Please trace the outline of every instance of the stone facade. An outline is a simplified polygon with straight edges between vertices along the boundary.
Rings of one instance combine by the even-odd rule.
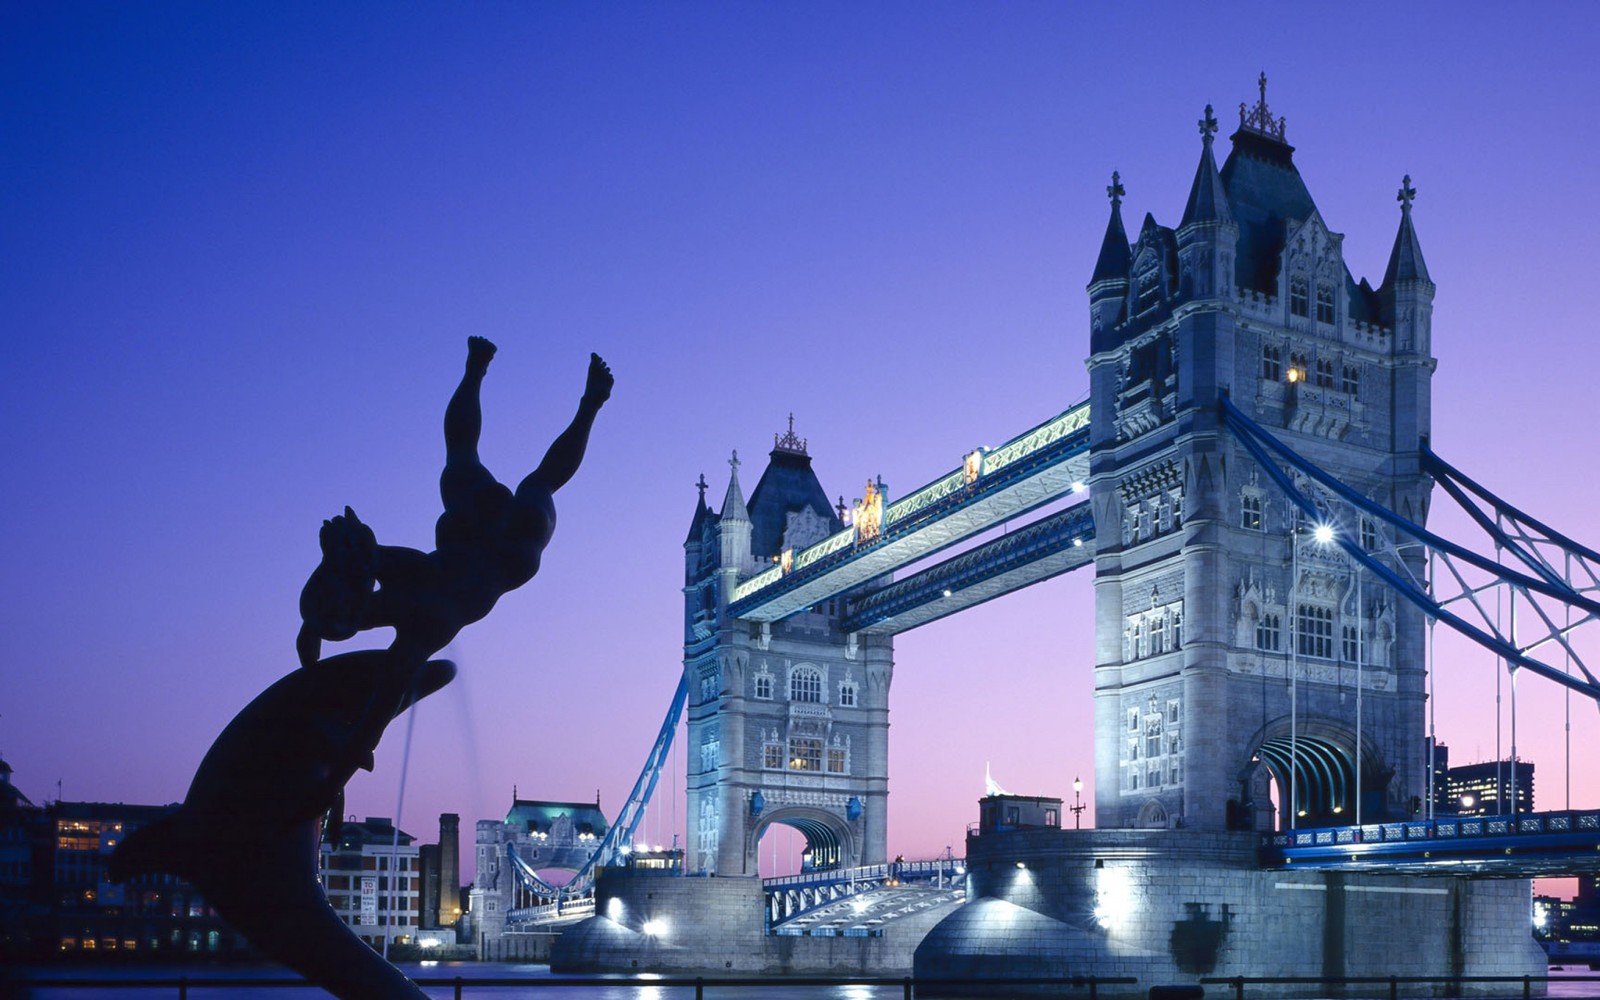
[[[1299,823],[1320,824],[1409,815],[1414,799],[1426,794],[1423,728],[1424,617],[1395,599],[1334,546],[1316,543],[1305,523],[1221,421],[1222,396],[1310,460],[1377,502],[1422,524],[1431,483],[1418,469],[1418,450],[1429,431],[1432,291],[1411,224],[1409,184],[1394,252],[1381,287],[1353,281],[1342,257],[1342,236],[1328,229],[1297,172],[1281,125],[1263,100],[1242,119],[1225,166],[1216,167],[1208,107],[1201,160],[1180,226],[1169,230],[1148,215],[1130,246],[1121,219],[1122,185],[1113,180],[1111,221],[1091,284],[1091,495],[1096,523],[1096,814],[1099,827],[1234,829],[1289,825],[1290,816],[1273,816],[1272,791],[1283,808],[1294,788]],[[1387,564],[1421,575],[1420,550],[1395,551],[1378,523],[1342,526]]]
[[[807,842],[806,867],[817,868],[883,863],[887,856],[888,694],[894,663],[890,637],[845,634],[836,625],[845,607],[842,596],[773,624],[733,620],[726,611],[735,584],[844,527],[811,470],[804,443],[791,430],[776,442],[767,467],[746,505],[735,458],[721,511],[712,513],[702,494],[686,542],[684,670],[689,692],[687,712],[688,801],[686,866],[693,874],[756,875],[759,840],[768,826],[777,822],[801,830]]]
[[[1529,932],[1530,891],[1526,881],[1259,870],[1254,833],[1118,830],[1079,831],[1027,830],[968,838],[968,903],[931,932],[916,951],[916,977],[1136,977],[1137,986],[1099,987],[1100,996],[1144,997],[1153,985],[1196,984],[1202,977],[1451,977],[1544,975],[1545,957]],[[1246,990],[1252,996],[1327,996],[1327,987],[1277,985]],[[1440,995],[1505,994],[1506,985],[1452,984]]]

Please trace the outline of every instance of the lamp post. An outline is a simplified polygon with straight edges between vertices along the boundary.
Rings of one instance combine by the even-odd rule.
[[[1080,777],[1075,777],[1073,784],[1074,796],[1074,804],[1070,808],[1074,815],[1074,829],[1081,829],[1081,814],[1086,807],[1081,800],[1081,793],[1083,784]]]

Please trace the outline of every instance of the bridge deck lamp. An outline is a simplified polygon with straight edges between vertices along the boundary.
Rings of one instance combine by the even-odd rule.
[[[1321,544],[1326,544],[1332,541],[1334,537],[1334,530],[1331,525],[1324,523],[1316,526],[1313,533],[1314,540]]]
[[[1068,808],[1074,813],[1074,829],[1081,829],[1081,814],[1086,807],[1081,800],[1081,793],[1083,784],[1080,777],[1075,777],[1073,784],[1074,796],[1074,804]]]

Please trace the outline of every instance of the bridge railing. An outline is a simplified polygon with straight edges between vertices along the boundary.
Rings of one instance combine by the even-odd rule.
[[[850,868],[825,869],[788,876],[779,876],[762,880],[764,890],[771,891],[857,881],[870,882],[892,878],[902,880],[921,880],[965,874],[965,858],[942,858],[929,860],[903,861]]]
[[[1494,816],[1469,816],[1332,827],[1317,827],[1263,834],[1261,840],[1262,848],[1282,850],[1364,844],[1377,844],[1425,840],[1465,840],[1523,835],[1555,835],[1575,833],[1600,834],[1600,810],[1594,811],[1567,811]]]

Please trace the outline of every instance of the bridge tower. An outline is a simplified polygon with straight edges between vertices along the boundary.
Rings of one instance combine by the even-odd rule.
[[[1219,170],[1212,150],[1217,121],[1206,107],[1199,164],[1178,228],[1166,228],[1147,213],[1131,245],[1121,218],[1122,184],[1113,173],[1110,218],[1088,292],[1091,318],[1091,496],[1098,532],[1096,563],[1096,810],[1100,827],[1254,828],[1355,822],[1358,783],[1363,821],[1408,814],[1424,790],[1424,617],[1357,572],[1336,546],[1323,546],[1219,421],[1217,402],[1222,395],[1308,458],[1376,501],[1422,524],[1432,483],[1418,469],[1418,445],[1429,434],[1432,285],[1412,226],[1409,176],[1400,192],[1400,227],[1380,288],[1352,280],[1342,256],[1342,236],[1327,227],[1293,161],[1283,121],[1268,111],[1264,74],[1258,103],[1241,111],[1229,158]],[[1383,558],[1422,577],[1421,553],[1390,547]],[[1386,540],[1377,526],[1362,525],[1362,545],[1384,553]],[[1275,784],[1282,815],[1274,818],[1270,795]]]
[[[886,860],[888,695],[894,661],[891,637],[845,634],[837,626],[845,601],[837,598],[771,624],[731,619],[726,610],[737,582],[842,529],[843,507],[832,507],[813,470],[805,441],[795,436],[791,417],[788,433],[775,438],[768,465],[745,503],[736,451],[721,510],[713,512],[705,502],[705,478],[686,543],[684,670],[688,689],[686,866],[691,872],[757,875],[757,847],[771,823],[798,828],[807,841],[805,865],[816,868],[882,863]]]

